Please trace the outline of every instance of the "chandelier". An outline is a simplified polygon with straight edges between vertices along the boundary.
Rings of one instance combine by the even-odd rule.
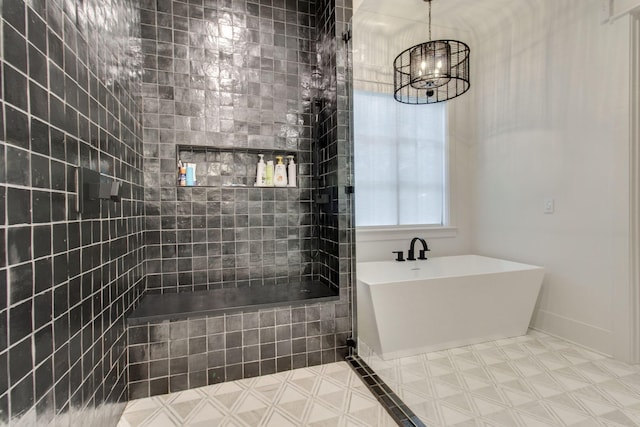
[[[452,99],[465,93],[470,88],[469,62],[470,49],[465,43],[454,40],[431,40],[431,0],[423,0],[429,4],[429,40],[405,50],[394,59],[394,98],[401,103],[412,104],[428,104],[440,102]]]

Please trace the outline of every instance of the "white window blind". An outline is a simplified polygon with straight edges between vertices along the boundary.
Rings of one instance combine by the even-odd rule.
[[[356,226],[426,225],[444,225],[446,191],[446,109],[443,103],[427,105],[406,105],[395,101],[392,95],[354,90],[354,133]]]

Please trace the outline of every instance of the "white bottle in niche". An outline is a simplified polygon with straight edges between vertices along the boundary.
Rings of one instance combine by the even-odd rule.
[[[274,186],[279,187],[283,187],[287,186],[287,179],[286,168],[282,161],[283,156],[276,156],[277,164],[275,165],[274,176]]]
[[[264,162],[264,155],[262,154],[258,154],[259,158],[257,165],[256,180],[254,185],[260,187],[265,186],[266,176],[266,166]]]
[[[287,164],[288,173],[288,187],[296,187],[297,178],[296,165],[294,162],[294,157],[293,155],[289,155],[287,156],[288,160],[288,166]]]

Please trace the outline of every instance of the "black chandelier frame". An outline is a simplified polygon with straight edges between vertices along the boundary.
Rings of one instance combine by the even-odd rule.
[[[410,47],[399,54],[394,61],[394,98],[401,103],[410,104],[429,104],[441,102],[458,97],[470,89],[470,50],[468,45],[462,42],[454,40],[431,40],[431,28],[432,0],[423,0],[429,4],[428,25],[429,41]]]
[[[413,46],[400,53],[394,60],[394,98],[401,103],[410,104],[430,104],[444,101],[458,97],[468,91],[470,87],[470,48],[466,43],[454,40],[434,40]],[[417,87],[411,74],[411,55],[416,49],[429,50],[432,43],[444,43],[450,47],[450,72],[446,83],[439,86],[429,87],[422,85],[424,87]]]

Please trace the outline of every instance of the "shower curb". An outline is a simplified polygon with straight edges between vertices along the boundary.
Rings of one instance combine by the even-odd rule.
[[[404,427],[427,427],[417,416],[400,398],[358,355],[349,355],[345,359],[351,367],[367,386],[370,391],[399,426]]]

